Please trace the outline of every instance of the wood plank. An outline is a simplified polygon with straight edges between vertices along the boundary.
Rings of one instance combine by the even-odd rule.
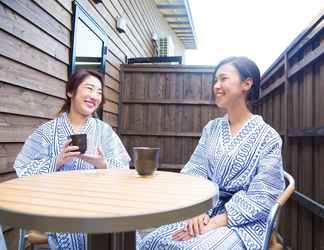
[[[125,55],[118,50],[119,51],[114,50],[116,51],[111,50],[110,46],[108,46],[107,57],[107,61],[114,66],[119,69],[120,69],[120,64],[122,64],[126,62],[125,57]]]
[[[201,111],[199,106],[192,106],[194,107],[188,106],[183,106],[183,111],[181,115],[181,132],[194,132],[198,133],[201,132]]]
[[[0,112],[38,117],[45,118],[52,118],[56,117],[59,110],[63,104],[64,100],[42,94],[35,92],[16,87],[0,82]]]
[[[172,170],[181,170],[184,166],[184,164],[160,164],[160,165],[159,169]]]
[[[184,164],[182,157],[183,154],[182,139],[181,137],[165,137],[161,138],[162,142],[162,146],[164,149],[164,154],[161,155],[161,162],[165,164]]]
[[[109,112],[104,112],[103,115],[103,120],[109,124],[110,126],[114,127],[118,127],[118,116],[116,114],[108,113]]]
[[[179,100],[177,102],[183,99],[183,94],[184,78],[184,74],[178,73],[166,73],[166,78],[165,95],[165,99]]]
[[[133,65],[131,64],[124,68],[125,73],[126,72],[164,72],[183,73],[212,73],[214,69],[210,67],[206,68],[198,67],[194,66],[190,67],[191,66],[184,66],[182,68],[180,64],[179,67],[175,67],[174,65],[167,66],[151,67],[143,65],[137,65],[133,67],[130,67]]]
[[[5,31],[33,46],[59,60],[67,65],[69,64],[69,48],[65,46],[61,43],[57,41],[47,34],[29,22],[10,9],[4,6],[5,5],[0,5],[0,28]]]
[[[261,99],[268,95],[278,88],[285,84],[285,76],[283,76],[281,77],[271,84],[266,88],[265,89],[261,89],[261,93],[260,98]]]
[[[147,114],[145,118],[146,128],[148,131],[152,131],[156,132],[161,131],[161,124],[163,119],[162,114],[162,109],[161,105],[160,105],[151,104],[147,105]]]
[[[72,0],[55,0],[62,5],[65,9],[71,13],[72,13]]]
[[[105,87],[104,92],[105,98],[108,100],[113,102],[117,104],[119,103],[119,94],[113,90],[107,87]]]
[[[66,84],[65,82],[52,77],[43,73],[4,57],[0,55],[0,81],[32,90],[44,93],[50,95],[62,98],[65,98],[65,92]]]
[[[128,127],[129,129],[133,129],[139,131],[146,131],[147,128],[145,127],[147,126],[146,122],[148,121],[147,119],[148,107],[146,107],[143,105],[139,105],[135,104],[130,107],[129,118],[129,122]]]
[[[201,88],[202,86],[201,98],[202,100],[207,101],[213,104],[214,104],[214,101],[212,97],[213,87],[213,74],[204,74],[203,72],[202,77],[202,81]]]
[[[198,143],[198,138],[183,138],[183,157],[182,161],[186,163],[187,162],[189,161],[191,156],[195,149]]]
[[[299,216],[298,205],[295,203],[292,204],[291,215],[291,223],[290,228],[292,237],[291,240],[291,245],[292,249],[299,249],[297,248],[298,242],[298,236],[299,238],[298,232],[300,228],[298,221]],[[299,170],[298,172],[299,167],[298,160],[298,144],[297,146],[298,141],[295,139],[291,139],[289,145],[290,149],[290,153],[291,159],[290,157],[291,169],[291,173],[294,178],[296,182],[296,189],[300,188],[299,187],[299,183],[297,182],[299,175]]]
[[[122,135],[127,135],[132,136],[130,135],[141,136],[156,136],[175,137],[200,137],[201,135],[201,133],[188,132],[178,132],[160,131],[157,132],[153,131],[134,130],[121,130],[118,132]]]
[[[133,101],[135,99],[141,99],[142,101],[146,101],[144,100],[146,97],[146,90],[148,87],[149,83],[147,79],[148,78],[143,75],[145,74],[139,73],[135,73],[132,75],[131,92],[131,99],[129,100]],[[141,104],[143,103],[138,103]]]
[[[300,205],[308,210],[319,217],[323,219],[324,219],[324,205],[317,202],[311,199],[311,198],[304,194],[297,191],[296,190],[293,194],[292,199],[297,201]]]
[[[15,171],[13,167],[14,166],[14,162],[18,153],[19,153],[22,147],[22,145],[21,143],[17,143],[3,144],[1,142],[0,147],[0,174],[3,174],[13,172]]]
[[[148,93],[147,97],[148,99],[152,99],[159,100],[164,98],[165,97],[166,87],[166,81],[165,74],[157,73],[153,73],[155,74],[150,74],[150,77],[148,77],[148,86],[147,84],[148,90],[147,94]]]
[[[321,45],[314,50],[309,53],[299,62],[294,65],[288,72],[288,77],[290,77],[292,76],[319,58],[324,54],[324,43],[321,44]]]
[[[260,85],[262,89],[262,85],[267,84],[267,83],[273,76],[275,74],[280,70],[281,70],[282,67],[284,67],[284,57],[282,57],[280,61],[279,60],[275,67],[271,66],[271,72],[269,71],[270,72],[266,71],[262,76],[261,83]]]
[[[278,131],[280,131],[280,117],[281,113],[280,100],[280,92],[278,91],[276,91],[272,94],[274,95],[273,98],[273,128],[277,130]]]
[[[184,80],[184,99],[197,100],[201,100],[202,92],[202,83],[201,74],[186,74]]]
[[[314,122],[314,126],[318,127],[319,126],[324,124],[324,97],[323,99],[324,91],[324,60],[322,59],[315,63],[313,72],[314,76],[314,104],[313,108]],[[323,182],[324,170],[323,166],[324,158],[324,137],[315,137],[314,140],[314,200],[319,203],[323,205],[324,203],[324,186]],[[313,220],[314,224],[314,231],[313,229],[314,237],[314,249],[322,249],[324,245],[324,219],[320,219],[316,216]],[[324,42],[324,39],[321,40]]]
[[[118,114],[118,104],[108,101],[106,101],[104,105],[104,111],[110,112],[111,113],[119,115]]]
[[[112,78],[119,82],[120,82],[120,71],[112,65],[111,64],[107,64],[109,65],[106,65],[106,74],[107,74]]]
[[[182,107],[178,105],[166,105],[168,106],[163,106],[162,109],[161,130],[164,131],[170,131],[175,132],[180,131],[181,127],[181,121]]]
[[[70,30],[61,24],[55,19],[41,8],[30,0],[26,0],[23,2],[15,0],[14,1],[10,0],[2,0],[2,2],[17,13],[22,16],[33,24],[41,29],[58,41],[59,41],[69,48],[70,46]],[[60,13],[55,13],[54,17],[55,16]],[[71,21],[70,16],[68,20]]]
[[[120,92],[120,82],[117,81],[108,75],[106,73],[105,78],[105,86],[106,86],[112,89],[117,92]]]
[[[39,6],[44,10],[51,16],[54,18],[67,28],[68,30],[72,30],[71,23],[71,13],[68,11],[61,5],[55,1],[39,0],[32,0]]]
[[[47,119],[43,119],[23,116],[0,113],[0,143],[15,143],[24,142],[27,138],[40,124],[44,123],[49,120]]]
[[[39,50],[28,45],[22,41],[0,30],[0,54],[13,60],[21,63],[43,72],[60,79],[67,82],[68,69],[67,65],[64,64],[40,51]]]

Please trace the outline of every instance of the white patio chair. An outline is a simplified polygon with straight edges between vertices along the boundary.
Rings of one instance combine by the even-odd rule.
[[[278,250],[283,249],[282,245],[278,243],[277,238],[277,229],[278,223],[276,223],[278,220],[280,208],[286,203],[295,190],[295,183],[294,179],[291,175],[286,172],[284,172],[284,176],[288,183],[287,187],[278,199],[276,203],[270,211],[267,221],[267,231],[262,249],[263,250]]]
[[[1,224],[0,226],[0,250],[7,250],[6,244],[2,229]]]

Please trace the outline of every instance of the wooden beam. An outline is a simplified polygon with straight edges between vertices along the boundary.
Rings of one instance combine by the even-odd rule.
[[[312,128],[305,128],[299,129],[301,128],[296,128],[288,129],[288,136],[291,137],[311,137],[324,136],[324,126],[320,126],[322,127]]]
[[[321,44],[321,45],[314,50],[310,52],[299,62],[294,65],[288,72],[288,76],[289,78],[294,75],[301,70],[314,61],[319,58],[324,54],[324,43]]]
[[[163,17],[166,18],[186,18],[189,16],[186,14],[163,14]]]
[[[188,100],[170,99],[152,100],[144,99],[140,99],[136,100],[132,99],[123,99],[122,102],[124,104],[162,104],[175,105],[173,104],[182,105],[200,105],[215,106],[215,105],[212,101],[200,100]]]
[[[172,56],[174,57],[168,56],[161,56],[157,57],[146,57],[130,58],[127,60],[128,64],[141,63],[153,63],[170,62],[177,62],[178,64],[182,64],[182,57],[180,56]]]
[[[176,32],[175,30],[175,33],[176,35],[181,34],[188,34],[192,36],[193,36],[191,29],[189,32],[183,32],[185,31]]]
[[[169,21],[168,24],[171,25],[175,25],[186,24],[190,24],[190,22],[188,21]]]
[[[296,201],[303,207],[310,211],[312,213],[318,216],[323,219],[324,219],[324,205],[319,203],[315,201],[303,194],[296,191],[295,191],[292,196],[292,199]]]
[[[158,131],[147,131],[123,130],[119,130],[119,134],[125,136],[125,135],[134,136],[156,136],[167,137],[165,136],[174,137],[200,137],[202,133],[184,132]]]
[[[159,9],[185,9],[185,5],[183,4],[174,4],[164,3],[160,3],[162,4],[158,4],[157,7]]]
[[[172,27],[173,30],[191,30],[191,27]]]
[[[278,79],[271,84],[266,88],[263,90],[262,88],[261,91],[260,99],[264,98],[264,97],[279,87],[283,84],[285,83],[285,76],[282,76],[282,77]]]
[[[284,58],[282,58],[282,60],[277,62],[277,64],[272,66],[271,72],[270,70],[268,73],[263,74],[261,81],[261,88],[262,86],[262,85],[266,84],[266,83],[274,74],[275,73],[282,67],[284,67]]]

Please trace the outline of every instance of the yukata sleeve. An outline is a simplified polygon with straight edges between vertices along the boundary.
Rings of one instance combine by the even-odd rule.
[[[190,175],[199,176],[206,178],[207,178],[208,169],[209,165],[207,155],[208,147],[207,142],[210,135],[211,125],[212,121],[210,121],[204,128],[202,132],[202,134],[198,144],[194,151],[189,160],[181,171],[181,173]]]
[[[50,143],[48,139],[44,135],[42,127],[40,127],[31,135],[27,139],[20,153],[18,154],[14,164],[14,168],[16,172],[18,177],[36,175],[44,173],[55,172],[57,168],[56,169],[56,164],[57,156],[52,156],[49,149],[50,147]]]
[[[262,154],[256,175],[253,178],[246,192],[242,190],[234,194],[230,200],[225,205],[228,218],[228,223],[230,227],[237,227],[258,221],[266,221],[268,215],[272,207],[284,189],[283,168],[282,163],[281,148],[282,144],[280,136],[277,134],[269,140]]]
[[[103,150],[106,160],[107,164],[107,168],[119,168],[128,169],[129,167],[130,157],[127,152],[123,144],[118,136],[109,125],[106,124],[104,133],[103,146]]]

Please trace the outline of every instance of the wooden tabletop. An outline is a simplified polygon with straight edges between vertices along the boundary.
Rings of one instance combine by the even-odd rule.
[[[212,198],[218,194],[217,187],[210,181],[197,177],[168,172],[156,171],[152,177],[141,177],[133,170],[89,170],[87,171],[77,171],[61,172],[18,178],[0,184],[0,224],[15,226],[28,229],[34,229],[45,231],[102,233],[128,231],[152,227],[177,221],[195,216],[208,210],[212,205]]]

